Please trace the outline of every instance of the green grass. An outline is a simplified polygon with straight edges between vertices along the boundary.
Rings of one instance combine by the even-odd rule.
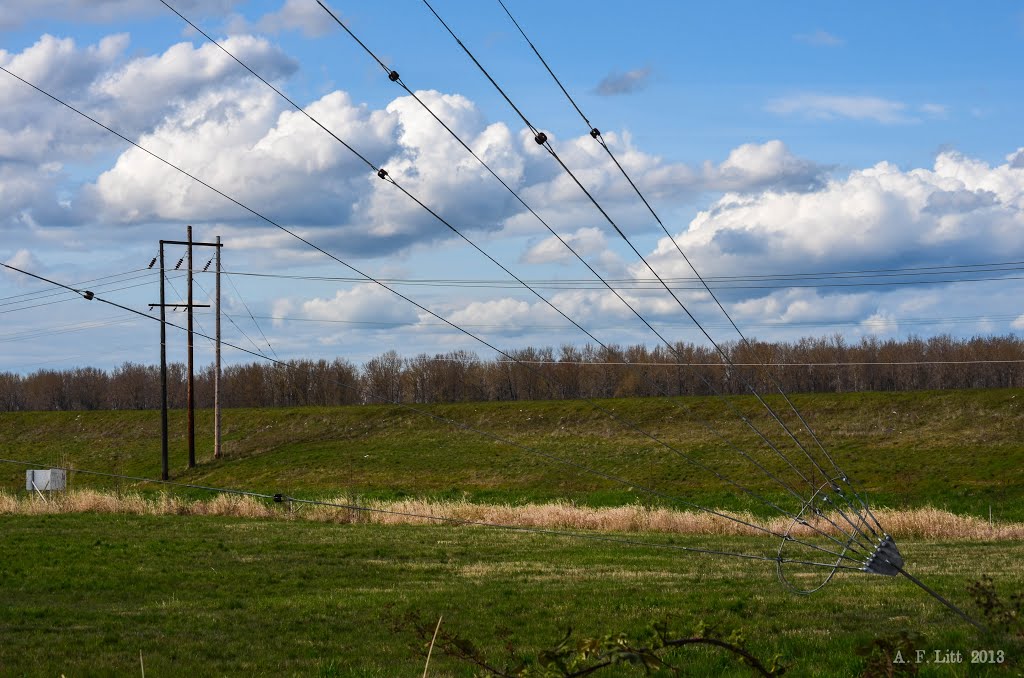
[[[569,499],[588,505],[611,505],[649,499],[644,493],[566,467],[396,406],[356,406],[335,408],[225,410],[225,459],[212,461],[211,413],[198,413],[199,469],[186,471],[183,413],[172,412],[172,468],[176,480],[305,496],[332,496],[344,493],[380,498],[415,496],[515,502]],[[1024,521],[1024,390],[970,390],[960,391],[794,395],[794,399],[840,465],[875,504],[907,509],[927,505],[986,517],[991,504],[997,519]],[[705,472],[688,465],[674,453],[621,426],[583,401],[440,404],[425,409],[566,459],[703,505],[768,512]],[[0,456],[56,464],[67,461],[80,468],[152,477],[159,474],[159,413],[154,411],[0,413]],[[682,402],[745,449],[767,461],[771,456],[748,429],[715,398],[605,400],[601,404],[659,436],[680,451],[777,500],[782,491],[698,424],[695,416],[675,405]],[[733,404],[780,443],[785,440],[752,398],[732,398]],[[0,465],[0,484],[9,489],[23,487],[23,467]],[[73,483],[109,487],[118,483],[77,476]]]
[[[474,640],[491,656],[501,660],[505,641],[527,652],[554,645],[570,626],[581,635],[640,630],[652,621],[667,619],[684,634],[700,621],[742,631],[750,650],[765,660],[782,653],[795,676],[856,676],[864,663],[856,650],[877,638],[908,630],[922,633],[926,650],[1004,649],[1018,663],[1020,647],[977,636],[975,632],[906,580],[855,573],[842,574],[815,596],[793,596],[776,583],[772,564],[637,547],[464,527],[346,525],[241,519],[74,514],[0,517],[0,676],[81,676],[138,675],[140,650],[150,676],[191,675],[411,676],[422,673],[422,661],[408,648],[414,637],[392,627],[392,621],[413,610],[433,619],[443,614],[446,627]],[[909,569],[951,600],[970,607],[965,585],[985,573],[992,575],[1001,592],[1019,591],[1024,583],[1024,543],[908,543],[900,544]],[[719,652],[693,649],[682,652],[691,675],[751,675]],[[672,543],[751,551],[764,549],[764,541],[744,538],[676,539]],[[948,670],[932,666],[925,675],[1009,675],[1011,671],[960,665]],[[435,655],[432,676],[472,675],[468,667]],[[663,543],[669,537],[644,534],[643,539]]]

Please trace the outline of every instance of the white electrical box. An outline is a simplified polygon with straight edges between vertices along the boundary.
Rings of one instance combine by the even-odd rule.
[[[65,490],[66,484],[66,474],[64,470],[60,469],[48,469],[44,470],[26,470],[26,490],[30,491],[50,491]]]

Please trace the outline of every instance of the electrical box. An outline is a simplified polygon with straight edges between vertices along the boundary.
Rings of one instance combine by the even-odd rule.
[[[66,489],[66,472],[61,469],[48,469],[44,470],[26,470],[26,490],[30,491],[61,491]]]

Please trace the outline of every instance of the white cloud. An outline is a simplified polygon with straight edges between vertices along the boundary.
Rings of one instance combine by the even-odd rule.
[[[1024,330],[1024,313],[1016,319],[1010,324],[1012,328],[1020,330]]]
[[[936,158],[933,168],[904,171],[886,162],[830,181],[817,190],[802,193],[771,191],[750,195],[728,194],[699,214],[676,240],[707,273],[768,270],[806,270],[810,266],[830,270],[867,262],[934,263],[994,261],[1024,247],[1024,168],[1013,167],[1010,155],[1007,163],[995,166],[954,153],[943,153]],[[688,275],[671,242],[662,238],[652,257],[663,274]]]
[[[414,307],[376,284],[368,283],[355,286],[346,290],[338,290],[333,298],[324,299],[319,297],[301,303],[301,310],[305,317],[320,320],[359,322],[373,321],[380,322],[415,323],[417,319]],[[274,308],[282,308],[283,301],[279,300]]]
[[[795,115],[818,120],[833,120],[839,118],[858,120],[867,120],[885,124],[894,124],[916,122],[915,118],[907,113],[907,103],[871,96],[851,96],[816,94],[807,93],[777,98],[769,101],[765,107],[768,112],[784,115]]]
[[[10,266],[25,270],[31,272],[38,272],[42,269],[40,263],[29,250],[23,248],[16,251],[15,254],[8,258],[4,263]],[[5,273],[9,274],[16,280],[23,283],[29,282],[29,279],[22,274],[5,269]]]
[[[575,259],[569,250],[554,236],[550,236],[531,246],[520,259],[521,263],[536,264],[570,261]],[[601,229],[594,227],[578,229],[575,233],[562,235],[561,239],[582,256],[602,253],[608,244]]]
[[[337,29],[337,24],[317,3],[310,0],[286,0],[279,10],[267,14],[257,22],[257,30],[274,34],[290,30],[298,30],[308,37],[322,37]],[[340,19],[340,13],[332,9]]]
[[[250,77],[234,60],[215,45],[206,42],[197,48],[191,42],[182,42],[169,47],[161,54],[133,59],[121,67],[104,74],[91,85],[94,97],[115,107],[118,125],[151,127],[187,100],[194,100],[207,91],[228,88],[232,82],[244,81]],[[220,44],[266,79],[273,81],[289,76],[297,70],[297,63],[265,39],[242,35],[230,37]]]
[[[899,325],[897,319],[890,313],[882,312],[872,314],[861,323],[861,327],[865,334],[881,336],[896,335],[899,329]]]

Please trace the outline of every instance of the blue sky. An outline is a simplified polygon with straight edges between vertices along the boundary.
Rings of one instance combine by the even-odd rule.
[[[1024,148],[1020,64],[1024,55],[1024,8],[1018,3],[847,4],[835,3],[550,3],[510,0],[508,6],[702,273],[717,278],[986,264],[1024,261]],[[586,339],[531,294],[508,285],[466,287],[466,281],[507,281],[509,277],[353,159],[338,144],[210,45],[156,0],[14,1],[0,9],[0,64],[73,104],[372,275],[398,280],[402,292],[502,347],[583,343]],[[107,277],[108,298],[142,310],[157,297],[156,277],[144,271],[160,239],[179,239],[190,222],[200,237],[223,236],[227,271],[295,276],[352,276],[349,271],[154,162],[0,72],[0,260],[68,283]],[[181,1],[174,5],[452,223],[519,276],[545,282],[542,294],[605,341],[655,345],[656,339],[606,293],[574,282],[591,276],[340,30],[313,0],[250,3]],[[639,284],[650,274],[554,163],[524,132],[522,123],[421,2],[330,4],[350,28],[477,151],[604,276]],[[1020,264],[998,270],[930,269],[887,278],[900,283],[986,277],[997,281],[879,286],[877,277],[853,277],[858,286],[794,287],[733,282],[720,296],[747,334],[768,339],[839,333],[847,337],[1009,333],[1024,330]],[[489,351],[370,283],[235,275],[225,287],[225,339],[252,347],[239,329],[266,348],[245,307],[249,307],[280,357],[345,357],[360,362],[391,347],[406,355],[467,348],[491,358]],[[439,0],[431,2],[662,275],[688,279],[690,271],[608,161],[497,3]],[[157,325],[64,296],[9,272],[0,277],[0,371],[157,361]],[[679,340],[701,338],[665,293],[632,289],[627,294],[651,321]],[[734,340],[706,294],[684,289],[682,299],[719,340]],[[456,280],[454,287],[407,283],[427,280]],[[181,338],[172,339],[172,359],[182,357]],[[199,361],[209,360],[209,346],[200,341]],[[229,350],[227,360],[253,359]]]

